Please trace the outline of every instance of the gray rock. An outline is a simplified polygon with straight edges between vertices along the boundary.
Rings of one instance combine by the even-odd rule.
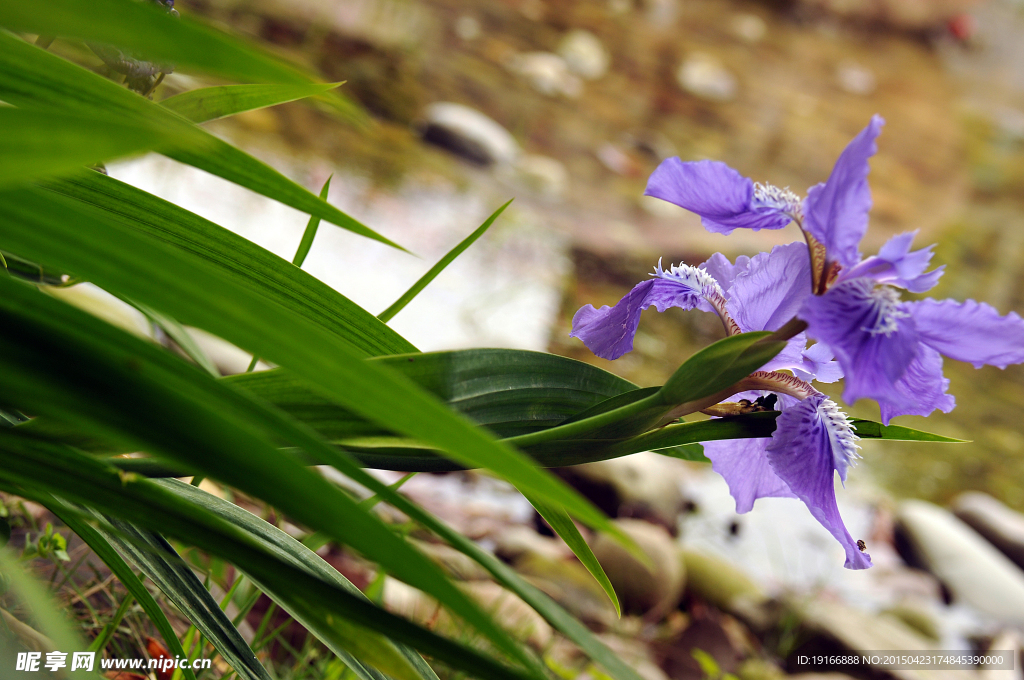
[[[607,73],[610,61],[610,56],[601,41],[591,32],[579,28],[568,33],[560,42],[557,51],[571,71],[583,78],[589,80],[595,80],[601,78]]]
[[[736,97],[738,90],[738,84],[734,75],[715,57],[707,53],[699,52],[694,52],[687,57],[680,66],[676,75],[679,85],[688,92],[700,98],[712,101],[721,102],[731,101]]]
[[[956,600],[973,608],[978,612],[1007,623],[1024,624],[1024,573],[1011,561],[966,524],[944,509],[929,503],[914,500],[901,503],[897,517],[898,525],[929,570],[944,582]]]
[[[958,496],[953,505],[954,514],[984,537],[1020,567],[1024,569],[1024,515],[1009,508],[990,496],[980,492],[967,492]]]
[[[615,539],[607,534],[598,534],[592,542],[592,549],[605,571],[619,598],[624,613],[636,613],[645,614],[652,619],[659,619],[679,602],[685,583],[685,568],[674,540],[664,528],[639,520],[621,519],[613,520],[615,524],[634,540],[651,561],[651,567],[644,564],[630,553]]]
[[[471,161],[483,165],[512,164],[520,154],[519,146],[511,134],[506,129],[489,117],[469,107],[457,103],[437,102],[428,106],[424,113],[424,122],[422,133],[424,140],[445,148]]]

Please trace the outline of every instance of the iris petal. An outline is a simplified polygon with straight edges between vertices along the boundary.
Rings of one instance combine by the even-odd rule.
[[[734,228],[767,229],[779,229],[790,223],[791,217],[779,210],[769,207],[755,207],[753,203],[754,193],[754,183],[725,164],[717,161],[682,162],[677,156],[663,161],[649,179],[645,194],[667,201],[701,216],[703,226],[709,231],[728,235]]]
[[[928,299],[909,305],[921,341],[947,357],[970,363],[976,368],[986,365],[992,365],[1000,368],[1024,362],[1024,319],[1014,312],[1002,317],[991,305],[970,300],[959,302],[952,300],[939,301]]]
[[[885,121],[875,114],[867,126],[848,145],[838,159],[827,181],[809,189],[803,208],[804,216],[804,228],[819,242],[825,246],[828,259],[845,267],[852,267],[860,262],[859,244],[867,229],[869,211],[872,204],[870,189],[866,180],[869,170],[868,159],[878,151],[875,142]]]
[[[731,494],[736,501],[736,513],[745,513],[751,510],[756,499],[764,497],[796,497],[785,482],[776,475],[768,461],[766,450],[770,440],[766,439],[740,439],[703,442],[704,453],[712,462],[712,469],[726,480]]]
[[[639,283],[613,307],[604,306],[597,310],[589,304],[578,310],[573,319],[571,336],[580,339],[598,357],[613,360],[632,350],[641,312],[653,305],[660,313],[672,307],[689,310],[705,304],[701,291],[674,280],[656,278]]]
[[[827,398],[817,394],[782,412],[777,420],[777,427],[767,448],[767,458],[776,475],[788,485],[791,491],[805,503],[812,514],[842,545],[846,553],[846,569],[863,569],[871,566],[870,556],[860,550],[844,525],[837,506],[834,481],[836,462],[833,450],[836,438],[846,436],[829,419],[823,405]]]
[[[848,404],[866,398],[897,403],[901,397],[895,386],[917,353],[919,340],[905,303],[899,303],[875,288],[874,282],[868,279],[856,279],[836,285],[823,296],[809,296],[800,311],[799,317],[809,323],[807,333],[813,338],[827,344],[834,353],[845,375],[846,382],[843,398]]]

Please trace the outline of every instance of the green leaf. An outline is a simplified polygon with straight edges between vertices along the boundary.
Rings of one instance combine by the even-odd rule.
[[[4,130],[0,142],[0,186],[21,183],[37,178],[76,170],[95,163],[156,148],[168,148],[191,140],[176,139],[172,134],[144,122],[135,123],[50,113],[24,111],[8,107],[0,107],[0,129]]]
[[[289,605],[307,616],[316,617],[323,628],[338,625],[339,618],[384,634],[395,640],[405,642],[455,667],[486,679],[519,680],[536,677],[501,665],[471,648],[452,642],[380,609],[334,584],[323,581],[277,553],[270,553],[250,534],[222,518],[183,500],[158,484],[144,479],[128,477],[67,447],[36,441],[20,436],[9,429],[0,433],[0,450],[4,453],[5,465],[0,471],[4,489],[25,488],[29,498],[34,490],[66,491],[68,498],[114,516],[131,517],[133,521],[184,541],[230,561],[264,583],[273,583],[282,597],[287,597]],[[388,668],[398,680],[418,680],[418,676],[409,676],[394,668]]]
[[[215,380],[171,354],[32,289],[0,277],[0,320],[6,332],[0,339],[0,366],[5,374],[5,397],[38,412],[102,432],[113,438],[137,442],[139,447],[198,468],[201,472],[262,499],[310,526],[327,531],[332,537],[380,563],[395,576],[439,599],[502,649],[526,665],[536,664],[531,656],[521,648],[431,562],[321,476],[274,448],[270,436],[288,440],[329,462],[336,462],[342,454],[286,417]]]
[[[47,182],[48,188],[104,211],[103,218],[198,256],[204,266],[211,267],[270,303],[282,306],[333,333],[350,344],[357,352],[370,356],[416,352],[415,347],[372,315],[319,280],[277,256],[230,231],[177,206],[115,179],[93,172],[79,172],[64,179]]]
[[[682,364],[661,389],[660,397],[664,403],[675,404],[698,401],[716,394],[757,370],[771,359],[785,346],[784,342],[761,342],[772,334],[768,332],[755,332],[736,335],[720,340],[699,351]]]
[[[534,499],[529,499],[532,505],[543,518],[566,544],[592,575],[604,591],[613,605],[617,615],[621,618],[621,610],[619,601],[612,585],[600,563],[572,520],[562,509]]]
[[[287,560],[323,581],[362,599],[369,601],[361,591],[310,549],[276,527],[233,504],[177,480],[163,480],[157,483],[169,492],[196,506],[222,518],[249,533],[270,552]],[[339,627],[323,628],[322,621],[315,617],[306,617],[302,611],[293,611],[287,599],[275,594],[279,584],[270,584],[254,581],[266,593],[301,624],[328,646],[351,669],[365,680],[384,680],[383,676],[371,667],[366,666],[347,651],[346,647],[360,650],[359,657],[366,660],[385,659],[377,665],[396,667],[411,665],[410,672],[426,680],[437,680],[436,674],[416,652],[403,645],[394,645],[383,636],[361,629],[354,630],[345,640],[345,646],[338,644]]]
[[[484,223],[452,249],[425,274],[418,280],[394,303],[377,316],[383,322],[387,322],[397,314],[410,302],[454,260],[484,234],[505,209],[511,204],[512,198],[497,209]]]
[[[488,468],[502,476],[521,490],[561,505],[576,518],[597,529],[615,532],[603,513],[560,480],[542,471],[525,455],[495,439],[393,371],[362,361],[345,343],[306,320],[263,299],[208,268],[188,253],[171,249],[142,234],[124,228],[86,206],[42,189],[28,188],[0,193],[0,209],[6,217],[0,223],[0,241],[19,255],[51,263],[85,276],[104,289],[138,300],[177,318],[182,323],[203,328],[302,377],[318,390],[367,419],[436,448],[463,465]]]
[[[883,425],[879,423],[863,419],[851,419],[853,427],[857,435],[863,439],[879,439],[901,441],[918,441],[942,443],[969,443],[969,440],[963,440],[897,425]]]
[[[19,108],[105,119],[112,125],[123,119],[128,126],[149,125],[175,140],[178,144],[201,145],[201,152],[182,148],[166,150],[167,156],[223,178],[303,212],[316,215],[347,230],[401,249],[402,248],[321,199],[265,164],[205,131],[177,114],[102,77],[24,41],[13,35],[0,30],[0,99]],[[12,3],[2,3],[0,10],[11,7]]]
[[[451,407],[501,436],[508,436],[541,430],[559,424],[571,416],[610,397],[634,389],[632,384],[606,371],[575,360],[539,352],[499,349],[473,349],[376,358],[371,361],[401,374]],[[392,434],[392,430],[374,423],[312,389],[287,371],[279,369],[224,378],[226,382],[278,407],[333,440]]]
[[[86,543],[105,564],[140,605],[163,638],[171,653],[183,658],[187,656],[164,613],[144,585],[99,531],[94,528],[80,517],[81,511],[48,494],[44,505]],[[187,680],[195,680],[194,672],[190,669],[181,669]]]
[[[152,322],[159,326],[178,346],[186,355],[213,377],[220,377],[220,373],[212,361],[185,328],[174,319],[160,312],[140,303],[128,302],[134,306]]]
[[[311,216],[305,229],[299,245],[293,258],[292,263],[297,267],[301,267],[310,250],[319,226],[320,218],[316,216]],[[322,188],[320,194],[321,200],[326,200],[328,194],[332,176],[329,176]]]
[[[310,83],[306,84],[252,84],[219,86],[195,89],[161,100],[160,105],[195,123],[201,123],[234,115],[240,113],[268,107],[325,93],[339,86],[340,83]]]
[[[69,37],[115,45],[135,52],[153,60],[165,60],[209,73],[245,81],[268,81],[284,83],[306,83],[313,79],[297,67],[269,54],[266,50],[211,28],[187,17],[174,18],[153,3],[141,3],[128,0],[8,0],[0,5],[0,25],[14,31]]]
[[[115,546],[135,564],[212,644],[239,676],[251,680],[270,680],[270,676],[207,589],[190,568],[178,555],[171,545],[158,534],[135,526],[130,522],[107,517],[113,531],[100,531],[108,542]]]

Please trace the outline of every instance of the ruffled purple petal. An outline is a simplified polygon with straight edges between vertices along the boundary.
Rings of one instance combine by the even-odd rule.
[[[895,391],[900,397],[895,400],[885,400],[879,401],[882,424],[888,425],[892,418],[902,415],[914,415],[927,416],[937,409],[947,413],[956,406],[954,397],[946,393],[950,381],[943,376],[943,360],[938,352],[921,343],[917,354],[895,386]]]
[[[944,355],[953,359],[970,363],[976,368],[986,365],[992,365],[1000,368],[1024,362],[1024,320],[1014,311],[1003,317],[990,305],[970,300],[959,302],[952,300],[938,301],[930,299],[910,304],[910,308],[921,341]]]
[[[895,289],[876,288],[869,279],[857,279],[836,285],[823,296],[808,296],[798,316],[808,323],[808,336],[827,344],[840,364],[846,379],[843,399],[849,404],[863,398],[894,402],[900,398],[895,386],[917,353],[919,342],[914,323],[907,309],[908,305],[894,296]]]
[[[736,513],[745,513],[751,510],[756,499],[764,497],[796,497],[785,482],[777,476],[768,462],[766,450],[770,440],[765,438],[709,441],[703,443],[704,453],[712,462],[712,469],[724,478],[736,503]]]
[[[742,255],[737,257],[735,264],[731,263],[728,258],[720,253],[715,253],[705,262],[701,264],[699,268],[705,271],[713,277],[719,284],[723,290],[727,290],[731,285],[736,276],[744,272],[748,269],[751,260],[748,256]]]
[[[773,247],[770,253],[760,253],[752,258],[744,271],[736,275],[727,291],[729,313],[744,332],[768,330],[776,330],[794,317],[812,290],[810,260],[806,244],[799,242]]]
[[[755,206],[753,202],[754,194],[753,182],[722,162],[706,160],[684,163],[677,157],[664,160],[650,177],[645,194],[670,202],[701,216],[703,226],[709,231],[728,235],[734,228],[767,229],[777,229],[785,226],[792,220],[780,210],[765,206]]]
[[[671,307],[677,307],[688,310],[697,307],[704,302],[699,291],[675,281],[657,278],[639,283],[613,307],[604,306],[597,310],[589,304],[578,310],[573,319],[573,329],[569,336],[578,338],[598,357],[613,360],[632,350],[634,338],[642,311],[654,305],[660,313]]]
[[[934,245],[910,253],[910,248],[917,231],[900,234],[893,237],[883,245],[878,254],[868,258],[851,269],[841,272],[838,280],[842,281],[862,277],[870,278],[876,282],[901,287],[915,293],[924,292],[934,287],[943,273],[945,266],[941,266],[930,272],[925,272],[933,256],[932,249]]]
[[[837,161],[830,176],[826,182],[811,188],[804,203],[804,228],[816,239],[825,246],[828,259],[845,267],[853,267],[860,261],[859,244],[867,228],[868,215],[872,202],[867,176],[869,171],[868,160],[878,150],[875,142],[885,121],[875,114],[867,127],[850,142]]]
[[[815,380],[825,383],[834,383],[843,377],[842,367],[834,360],[834,354],[827,344],[820,342],[801,352],[801,362],[791,368],[796,376],[808,382]],[[795,337],[803,337],[802,333]]]
[[[871,566],[870,556],[860,551],[843,523],[836,502],[834,479],[838,458],[844,459],[843,470],[851,455],[855,455],[855,439],[845,419],[823,395],[815,395],[782,412],[778,418],[776,430],[766,450],[768,461],[774,471],[807,506],[812,514],[842,545],[846,553],[845,567],[851,569],[863,569]]]

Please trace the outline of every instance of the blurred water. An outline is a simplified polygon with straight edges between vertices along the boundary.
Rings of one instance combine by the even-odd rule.
[[[565,239],[546,227],[542,216],[530,210],[511,207],[490,230],[393,319],[390,325],[423,351],[476,347],[501,347],[544,350],[548,343],[549,331],[561,300],[561,283],[568,269]],[[278,155],[265,160],[280,171],[305,179],[315,193],[330,172],[335,171],[328,200],[375,230],[417,254],[418,258],[322,222],[303,268],[371,312],[379,313],[394,301],[452,247],[477,227],[501,203],[482,192],[461,191],[448,182],[406,183],[394,191],[375,188],[367,180],[329,167],[321,161],[300,163],[295,159]],[[290,261],[308,220],[304,214],[208,174],[157,155],[111,165],[110,175],[172,202],[229,229]]]

